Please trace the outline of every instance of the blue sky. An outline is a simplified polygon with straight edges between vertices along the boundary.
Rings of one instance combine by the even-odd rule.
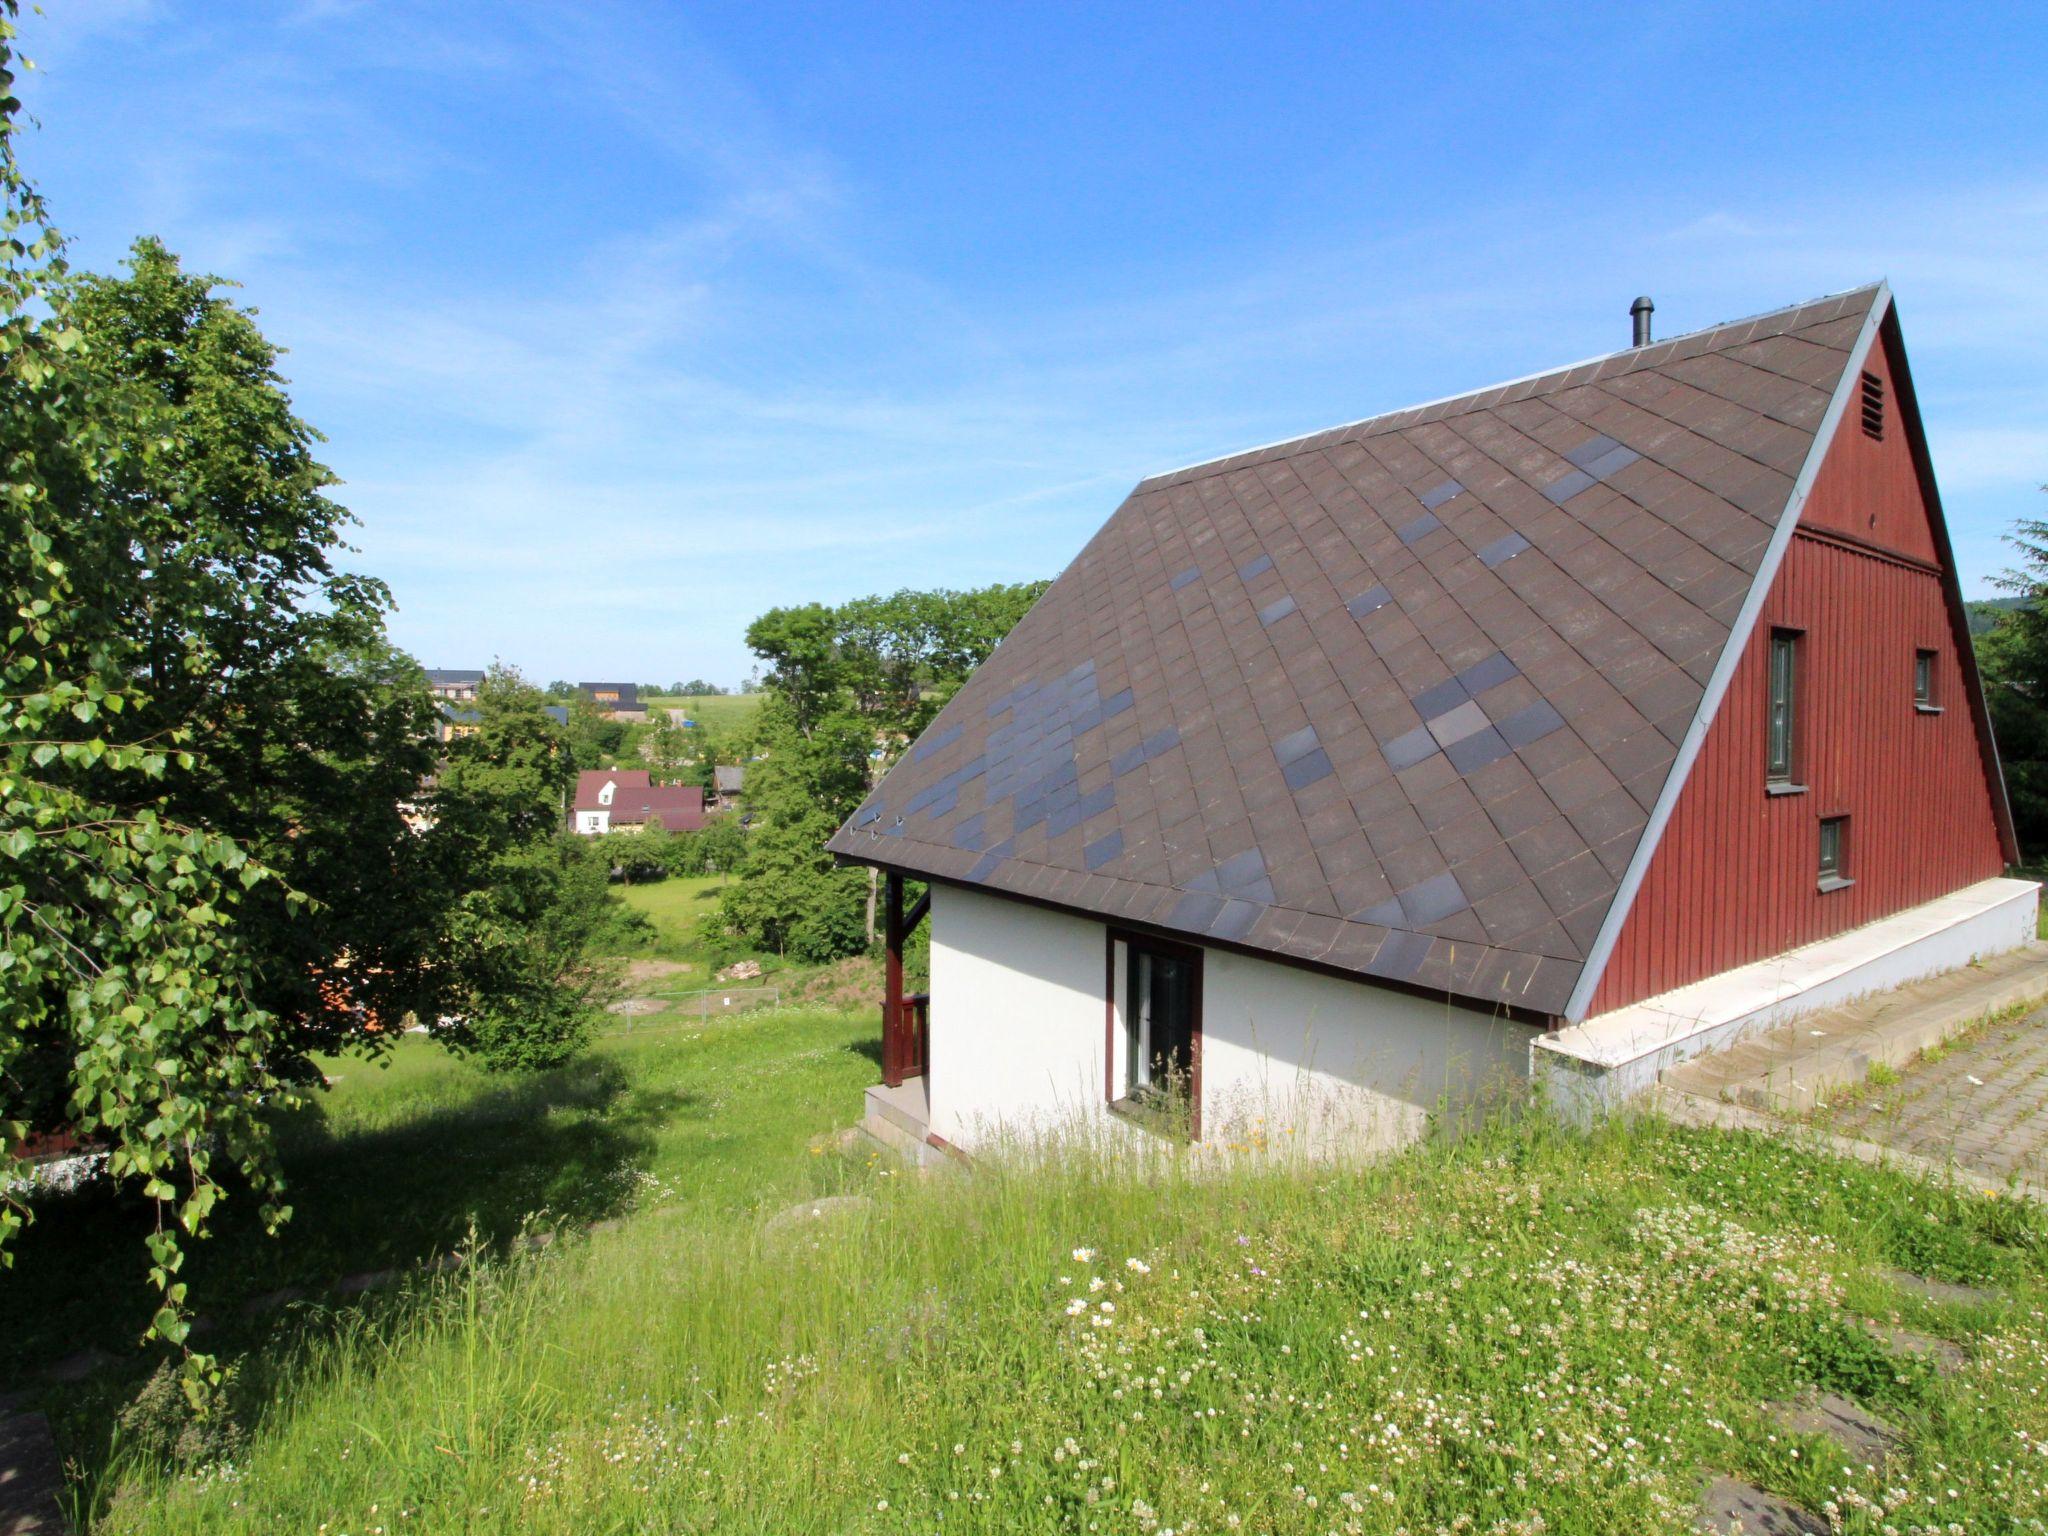
[[[1942,25],[1943,8],[1854,5],[1212,7],[438,3],[52,0],[22,23],[36,131],[23,149],[82,265],[106,268],[143,232],[245,285],[361,522],[353,564],[392,583],[395,638],[431,666],[515,662],[535,678],[739,679],[747,621],[774,604],[1052,575],[1143,474],[1625,345],[1629,299],[1652,292],[1662,335],[1888,276],[1895,285],[1968,591],[1984,591],[2012,519],[2048,509],[2048,130],[2038,66],[2048,32],[2040,7],[1982,7]]]

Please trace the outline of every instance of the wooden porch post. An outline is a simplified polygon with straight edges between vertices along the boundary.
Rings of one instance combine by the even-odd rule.
[[[884,1084],[891,1087],[900,1086],[905,1076],[903,1029],[903,949],[905,938],[903,877],[891,870],[885,877],[884,921],[885,935],[885,964],[883,1014],[883,1049],[882,1070]]]

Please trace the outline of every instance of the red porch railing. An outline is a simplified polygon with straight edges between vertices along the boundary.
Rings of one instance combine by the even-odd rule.
[[[929,891],[905,912],[902,877],[892,871],[885,876],[885,934],[882,1071],[885,1086],[899,1087],[905,1079],[925,1075],[930,1000],[927,994],[904,995],[902,957],[904,943],[929,909]]]

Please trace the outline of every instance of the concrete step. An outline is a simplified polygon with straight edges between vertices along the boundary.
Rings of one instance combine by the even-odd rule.
[[[2036,944],[1836,1009],[1805,1017],[1771,1032],[1743,1040],[1729,1049],[1690,1060],[1661,1074],[1661,1085],[1675,1092],[1772,1113],[1799,1115],[1825,1104],[1828,1095],[1866,1080],[1873,1066],[1895,1067],[1986,1018],[2048,1000],[2048,946]]]
[[[921,1142],[930,1128],[930,1100],[924,1096],[924,1080],[910,1079],[898,1087],[886,1087],[881,1083],[874,1083],[868,1092],[865,1117],[869,1120],[884,1120]]]

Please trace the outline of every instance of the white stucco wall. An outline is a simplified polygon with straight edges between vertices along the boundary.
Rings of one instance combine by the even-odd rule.
[[[1202,1063],[1204,1140],[1240,1143],[1262,1137],[1267,1145],[1300,1142],[1313,1150],[1328,1143],[1375,1150],[1399,1145],[1422,1134],[1433,1111],[1456,1112],[1523,1081],[1535,1027],[1454,1004],[1212,949],[1205,954]]]
[[[931,893],[931,1022],[926,1053],[932,1132],[965,1149],[1002,1134],[1048,1129],[1070,1114],[1092,1119],[1103,1107],[1104,929],[1098,923],[952,887],[934,886]]]
[[[1433,1109],[1469,1104],[1488,1091],[1526,1075],[1534,1028],[1465,1008],[1224,951],[1206,950],[1203,958],[1202,1140],[1221,1145],[1299,1146],[1316,1150],[1394,1146],[1420,1133]],[[933,888],[929,1084],[932,1131],[956,1145],[970,1149],[1008,1131],[1026,1133],[1073,1122],[1125,1128],[1107,1109],[1104,1071],[1106,932],[1102,923],[952,887]],[[1121,1018],[1108,1043],[1121,1057]]]

